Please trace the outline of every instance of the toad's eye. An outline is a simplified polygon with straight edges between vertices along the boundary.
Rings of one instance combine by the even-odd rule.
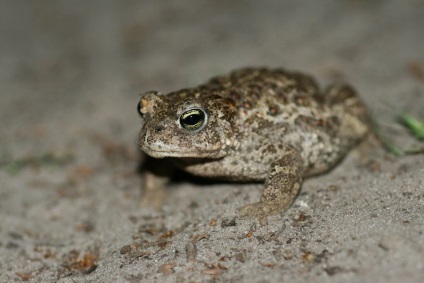
[[[198,131],[202,129],[205,125],[206,124],[207,116],[204,110],[195,108],[197,109],[192,109],[188,110],[181,114],[180,118],[179,119],[181,126],[185,129],[191,131]]]

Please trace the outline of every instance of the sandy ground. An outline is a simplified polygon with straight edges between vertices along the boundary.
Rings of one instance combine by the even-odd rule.
[[[139,206],[143,176],[138,170],[142,156],[137,149],[136,141],[140,123],[136,108],[139,93],[153,89],[168,91],[195,85],[214,75],[242,66],[269,66],[300,70],[314,74],[323,85],[334,80],[345,79],[354,84],[382,126],[382,131],[402,146],[412,146],[416,141],[393,121],[394,109],[405,109],[418,116],[423,114],[424,96],[424,2],[417,0],[393,1],[337,0],[305,1],[127,1],[2,1],[0,12],[0,158],[0,282],[376,282],[424,282],[424,155],[394,157],[377,146],[365,153],[360,150],[353,151],[339,166],[327,174],[305,180],[301,193],[292,208],[284,214],[271,217],[266,226],[236,217],[236,208],[259,199],[261,184],[198,183],[189,177],[171,186],[165,203],[159,211]]]

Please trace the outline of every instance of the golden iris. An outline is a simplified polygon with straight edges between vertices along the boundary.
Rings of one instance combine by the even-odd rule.
[[[181,114],[180,119],[180,123],[183,128],[190,131],[196,131],[202,128],[202,127],[205,123],[206,119],[206,115],[204,111],[201,109],[190,109]]]

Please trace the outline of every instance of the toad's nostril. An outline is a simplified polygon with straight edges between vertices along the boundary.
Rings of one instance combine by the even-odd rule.
[[[155,132],[157,133],[161,132],[164,128],[163,126],[155,126],[154,129]]]

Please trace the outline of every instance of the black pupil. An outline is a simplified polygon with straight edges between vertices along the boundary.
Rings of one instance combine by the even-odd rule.
[[[192,109],[183,113],[180,117],[180,125],[185,129],[191,131],[196,131],[200,129],[201,129],[205,122],[205,119],[206,115],[202,110],[198,109]]]
[[[201,119],[202,114],[192,114],[188,116],[184,119],[184,123],[185,123],[189,125],[194,125],[198,123]]]

